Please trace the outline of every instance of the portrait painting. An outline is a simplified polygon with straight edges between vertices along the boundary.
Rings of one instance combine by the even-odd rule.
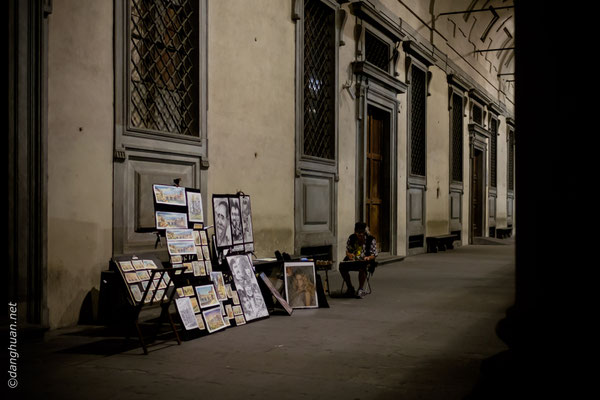
[[[315,267],[313,262],[291,262],[289,263],[284,263],[284,276],[285,290],[287,301],[292,308],[318,308],[318,303],[316,285]]]
[[[188,191],[187,194],[188,211],[188,215],[189,221],[194,222],[204,222],[203,214],[203,210],[202,199],[201,193]]]
[[[242,226],[240,205],[240,201],[239,197],[230,197],[229,199],[231,222],[231,231],[233,244],[238,244],[243,243],[243,233]]]
[[[248,243],[249,242],[253,242],[252,224],[251,207],[250,196],[244,195],[245,196],[240,196],[241,206],[242,223],[243,231],[244,242]]]
[[[220,307],[215,307],[210,309],[202,311],[203,316],[206,323],[207,328],[210,333],[220,330],[226,327],[226,325],[221,312]]]
[[[269,315],[266,305],[256,278],[250,256],[246,255],[233,255],[227,257],[227,262],[230,267],[239,300],[244,311],[246,321],[251,321],[259,318],[268,317]]]
[[[199,304],[202,309],[204,309],[208,307],[217,306],[220,304],[214,287],[211,283],[207,285],[195,286],[196,295],[198,299],[200,304]]]
[[[181,187],[164,185],[154,184],[153,187],[154,192],[155,200],[157,204],[173,205],[180,206],[186,206],[185,188]]]
[[[232,238],[230,221],[229,202],[227,197],[223,196],[213,196],[213,208],[215,231],[216,246],[220,248],[223,247],[228,247],[232,245]]]
[[[156,229],[172,229],[179,228],[186,229],[188,226],[187,219],[187,215],[184,213],[169,212],[161,211],[155,211],[156,225]]]

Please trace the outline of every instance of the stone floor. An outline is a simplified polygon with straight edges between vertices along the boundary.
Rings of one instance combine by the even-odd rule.
[[[335,296],[342,283],[337,273],[330,274],[332,296],[328,298],[330,308],[295,310],[292,316],[281,314],[178,344],[172,340],[152,346],[148,355],[144,355],[137,341],[125,342],[121,333],[104,327],[82,326],[48,332],[42,342],[20,345],[18,364],[18,387],[9,393],[46,399],[268,399],[462,399],[471,393],[479,380],[482,360],[504,351],[507,346],[495,335],[495,327],[514,300],[514,239],[507,239],[493,245],[462,246],[450,251],[414,256],[378,268],[371,280],[373,293],[362,299],[346,299]]]

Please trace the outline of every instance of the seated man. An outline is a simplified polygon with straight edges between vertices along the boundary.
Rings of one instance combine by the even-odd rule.
[[[355,290],[350,279],[349,270],[354,270],[352,263],[341,263],[339,270],[348,288],[344,296],[361,298],[365,296],[364,286],[367,276],[367,267],[372,273],[376,264],[375,259],[377,255],[376,243],[376,239],[368,233],[365,222],[356,222],[353,234],[349,236],[347,243],[345,261],[369,261],[359,266],[359,288],[357,293]]]

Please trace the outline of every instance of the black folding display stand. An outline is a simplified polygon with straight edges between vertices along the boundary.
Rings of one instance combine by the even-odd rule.
[[[173,301],[176,289],[184,283],[183,278],[183,271],[186,267],[163,267],[161,262],[155,256],[145,256],[146,260],[150,260],[158,267],[151,269],[145,269],[148,273],[149,278],[140,298],[136,298],[132,290],[132,285],[136,285],[136,283],[127,282],[124,275],[130,272],[124,272],[122,268],[119,264],[123,262],[132,261],[141,261],[137,256],[120,256],[113,259],[111,265],[119,271],[125,288],[129,294],[128,298],[131,305],[128,309],[124,316],[125,318],[126,340],[129,341],[131,336],[131,332],[134,328],[142,346],[144,354],[148,354],[148,343],[142,331],[141,326],[142,322],[140,316],[143,311],[160,308],[160,316],[154,321],[155,327],[152,341],[156,340],[160,332],[163,323],[168,322],[177,342],[180,346],[181,341],[174,321],[169,309]],[[152,287],[152,282],[165,282],[165,288],[161,290]]]

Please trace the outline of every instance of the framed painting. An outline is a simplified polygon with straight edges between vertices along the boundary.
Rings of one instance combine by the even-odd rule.
[[[189,241],[194,240],[194,231],[191,229],[166,229],[165,236],[168,241]]]
[[[212,281],[215,287],[217,295],[217,299],[220,301],[226,301],[228,298],[223,275],[221,271],[213,271],[210,275]]]
[[[154,184],[153,187],[155,200],[157,204],[171,205],[180,206],[186,206],[185,188],[181,187],[164,185]]]
[[[220,307],[215,307],[210,309],[201,311],[206,323],[206,326],[209,332],[212,333],[219,330],[224,329],[226,326]]]
[[[194,222],[204,222],[203,211],[202,198],[201,193],[197,192],[187,191],[188,215],[189,221]]]
[[[244,311],[245,318],[247,322],[257,319],[270,316],[256,278],[250,256],[246,255],[233,255],[226,258],[231,271],[239,300]]]
[[[197,319],[194,313],[193,308],[191,301],[189,297],[183,297],[175,300],[177,309],[180,317],[185,328],[187,330],[199,328]]]
[[[155,211],[156,224],[156,228],[159,229],[177,229],[175,228],[187,229],[188,225],[187,219],[187,215],[185,213],[181,213],[161,211]]]
[[[315,267],[313,262],[290,262],[284,264],[284,274],[285,290],[287,301],[292,308],[318,308],[318,299],[317,297]]]
[[[208,307],[217,306],[220,304],[214,286],[211,284],[208,285],[196,286],[195,289],[197,297],[198,298],[200,307],[204,309]]]

